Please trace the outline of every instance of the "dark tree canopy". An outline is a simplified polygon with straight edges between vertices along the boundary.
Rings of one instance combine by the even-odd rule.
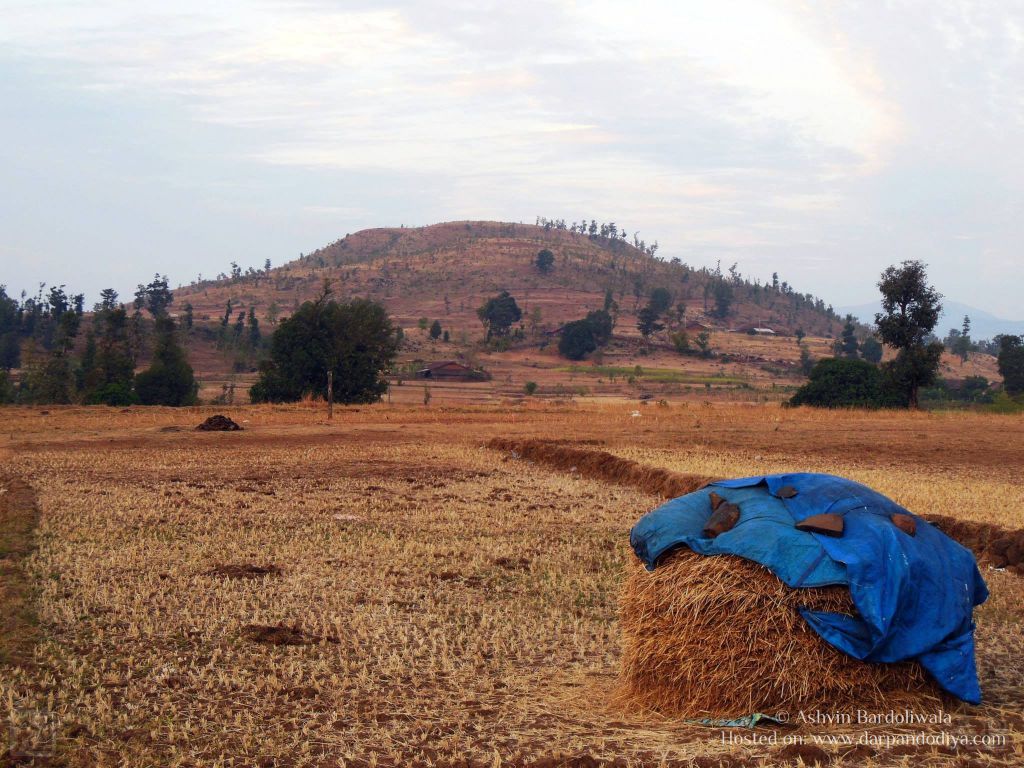
[[[878,284],[882,297],[883,312],[876,314],[875,320],[879,337],[882,342],[898,350],[916,346],[922,346],[935,327],[942,309],[940,293],[927,283],[926,265],[919,261],[905,261],[899,266],[890,266],[884,271]]]
[[[597,346],[591,325],[586,319],[568,322],[562,327],[559,343],[559,354],[571,360],[581,360],[588,354],[596,350]]]
[[[637,327],[645,339],[664,328],[662,324],[658,322],[659,314],[649,305],[641,309],[637,315]]]
[[[660,317],[671,305],[672,301],[672,295],[669,290],[663,287],[656,287],[651,291],[648,304]]]
[[[600,347],[607,345],[611,339],[614,323],[610,313],[603,309],[589,312],[584,320],[589,325],[594,338],[595,343]]]
[[[165,315],[168,309],[173,302],[173,294],[170,289],[167,277],[156,274],[151,282],[146,285],[139,284],[136,291],[134,305],[137,310],[147,309],[154,318]]]
[[[883,355],[883,348],[880,342],[872,336],[868,336],[860,346],[860,352],[863,359],[874,364],[880,363]]]
[[[195,404],[198,387],[195,381],[192,368],[188,363],[184,351],[177,341],[174,322],[169,317],[158,315],[156,323],[156,339],[152,363],[149,368],[139,373],[135,378],[135,389],[141,404],[148,405],[184,406]]]
[[[1024,393],[1024,337],[1012,335],[1001,335],[999,339],[999,352],[997,358],[999,372],[1004,381],[1004,388],[1008,394],[1013,395]]]
[[[555,257],[552,251],[545,248],[538,252],[535,259],[535,264],[538,270],[544,273],[550,272],[554,265]]]
[[[442,336],[443,330],[440,321],[435,319],[430,327],[429,331],[429,335],[431,339],[436,340]]]
[[[477,311],[478,316],[486,329],[488,340],[493,336],[501,337],[508,335],[511,327],[515,323],[520,321],[522,313],[515,299],[507,291],[503,291],[499,294],[487,300]]]
[[[334,370],[333,390],[335,399],[342,403],[365,403],[377,401],[388,388],[384,375],[394,360],[398,346],[397,332],[383,306],[367,299],[355,299],[347,304],[329,300],[326,292],[315,301],[306,302],[290,317],[279,324],[271,339],[269,359],[261,364],[259,378],[250,392],[252,402],[291,402],[309,394],[327,398],[327,370]]]
[[[717,318],[721,319],[725,319],[730,312],[734,296],[733,286],[729,282],[720,279],[716,281],[712,290],[715,304],[715,306],[711,314]]]
[[[920,387],[927,386],[935,380],[943,348],[941,343],[927,341],[937,323],[942,307],[940,293],[928,283],[925,265],[919,261],[905,261],[899,266],[890,266],[882,274],[878,286],[881,292],[883,312],[876,315],[877,336],[886,344],[898,350],[896,359],[886,365],[887,374],[892,382],[903,389],[906,402],[911,407],[917,407]]]
[[[853,359],[857,359],[860,346],[856,336],[856,328],[851,317],[848,316],[839,341],[838,350],[842,356]]]
[[[875,365],[861,360],[838,358],[823,358],[815,363],[810,373],[810,380],[796,391],[789,403],[794,406],[804,405],[829,408],[848,407],[866,407],[871,408],[900,405],[888,392],[883,374]]]

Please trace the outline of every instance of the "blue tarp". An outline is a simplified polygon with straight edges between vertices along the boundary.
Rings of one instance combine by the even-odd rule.
[[[893,513],[912,514],[896,503],[862,484],[832,475],[799,473],[719,481],[701,490],[670,501],[644,516],[632,529],[629,540],[638,557],[653,571],[661,555],[682,544],[702,555],[733,554],[765,565],[791,588],[848,585],[858,615],[854,617],[820,611],[800,610],[810,627],[829,643],[854,657],[869,662],[895,662],[917,659],[946,691],[969,703],[980,703],[981,695],[975,668],[972,609],[986,600],[989,593],[971,552],[916,515],[916,536],[909,536],[889,520]],[[713,491],[741,508],[739,520],[732,529],[710,540],[701,532],[711,514],[709,495]],[[845,530],[840,538],[797,530],[794,524],[821,512],[843,515]],[[791,498],[778,498],[778,490],[789,485],[797,491]]]

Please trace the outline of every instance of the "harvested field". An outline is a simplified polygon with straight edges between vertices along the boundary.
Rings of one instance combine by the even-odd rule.
[[[168,765],[287,766],[368,765],[776,765],[814,757],[838,765],[1019,766],[1024,736],[1024,596],[1019,575],[985,568],[993,598],[977,612],[979,670],[986,701],[981,707],[946,706],[950,724],[922,725],[793,722],[789,728],[757,731],[773,741],[729,741],[736,732],[690,725],[670,715],[624,710],[615,699],[623,651],[618,597],[632,564],[626,533],[638,517],[662,501],[662,495],[588,475],[482,447],[497,436],[594,451],[676,473],[716,477],[795,469],[836,472],[866,482],[917,511],[1014,529],[1024,528],[1024,495],[1016,483],[1024,457],[1024,419],[914,414],[821,414],[748,407],[645,408],[619,407],[338,408],[330,424],[316,408],[269,406],[234,408],[231,415],[245,430],[228,434],[193,431],[213,409],[5,408],[0,447],[6,473],[34,491],[40,516],[31,552],[21,560],[38,624],[25,655],[0,671],[0,763],[53,728],[46,761],[73,766]],[[895,744],[887,737],[948,733],[972,742]],[[847,702],[834,702],[830,711],[851,715]]]

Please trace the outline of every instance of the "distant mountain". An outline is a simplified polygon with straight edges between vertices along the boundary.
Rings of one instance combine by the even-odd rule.
[[[997,317],[981,309],[944,298],[942,314],[935,332],[940,338],[944,338],[951,328],[960,329],[964,315],[969,316],[971,321],[971,337],[977,340],[990,339],[999,334],[1008,334],[1019,335],[1024,334],[1024,321],[1009,320]],[[839,307],[836,311],[841,315],[851,314],[866,324],[873,324],[875,314],[882,311],[879,300],[859,305]]]

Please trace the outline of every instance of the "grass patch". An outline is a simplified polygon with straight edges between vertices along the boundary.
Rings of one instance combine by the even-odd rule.
[[[638,372],[636,367],[599,365],[595,366],[581,366],[573,365],[559,368],[557,370],[575,375],[585,375],[606,378],[619,378],[626,379],[632,376],[638,381],[645,381],[659,383],[710,385],[730,385],[747,384],[746,377],[715,375],[707,376],[697,375],[671,368],[646,368],[641,366]]]

